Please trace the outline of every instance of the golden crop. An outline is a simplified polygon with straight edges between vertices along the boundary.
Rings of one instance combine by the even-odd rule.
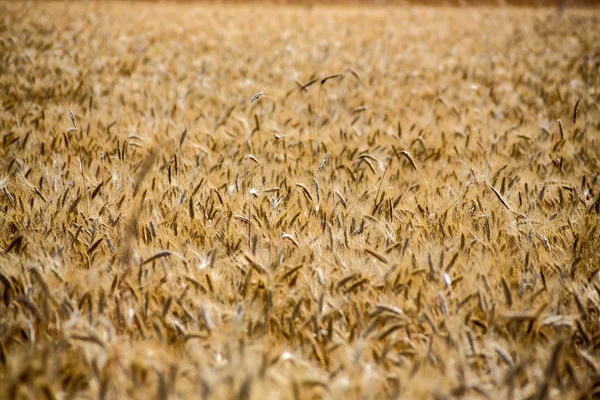
[[[600,46],[600,17],[595,9],[351,7],[121,3],[3,3],[0,11],[0,399],[128,398],[281,399],[446,398],[589,398],[600,393],[600,182]]]

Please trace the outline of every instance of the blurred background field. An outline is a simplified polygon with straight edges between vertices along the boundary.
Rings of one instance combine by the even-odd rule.
[[[559,8],[576,7],[584,6],[591,7],[600,5],[600,0],[489,0],[133,0],[141,3],[148,2],[168,3],[207,4],[241,4],[245,3],[256,4],[307,5],[358,5],[362,6],[377,5],[406,6],[449,6],[458,7],[481,6],[490,6],[501,7],[510,6],[517,7],[521,6],[528,7],[555,7]]]
[[[303,5],[343,5],[366,6],[379,6],[383,5],[394,6],[449,6],[456,7],[485,6],[504,7],[508,6],[525,7],[555,7],[559,9],[564,9],[568,7],[596,7],[600,5],[600,0],[176,0],[177,2],[188,3],[193,3],[236,4],[250,3],[259,4]],[[171,1],[169,0],[142,0],[147,1]]]

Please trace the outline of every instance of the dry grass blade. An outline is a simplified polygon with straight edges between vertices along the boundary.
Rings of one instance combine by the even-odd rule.
[[[251,97],[251,103],[253,103],[259,99],[260,97],[264,95],[265,91],[265,86],[258,91]]]
[[[144,265],[152,262],[157,260],[161,258],[167,257],[173,255],[173,252],[169,251],[162,251],[153,255],[145,260],[141,262],[141,265]]]
[[[282,234],[282,239],[285,239],[291,241],[297,249],[299,247],[298,243],[295,238],[292,235],[285,233]]]
[[[315,83],[319,80],[318,78],[314,78],[305,84],[297,83],[300,89],[300,91],[307,91],[307,88],[314,84]]]
[[[329,80],[344,76],[342,75],[344,74],[333,74],[335,75],[331,75],[327,76],[321,80],[321,86],[322,86]]]
[[[331,155],[331,154],[329,151],[324,157],[319,164],[318,168],[317,169],[317,173],[322,171],[322,170],[326,164],[329,159]]]
[[[69,207],[68,212],[68,214],[72,214],[77,208],[78,205],[81,199],[81,196],[78,196],[71,204]]]
[[[507,210],[512,211],[514,211],[508,205],[502,196],[498,191],[498,190],[493,187],[494,186],[489,185],[489,187],[493,192],[501,203]]]
[[[249,160],[253,161],[254,163],[259,164],[259,162],[257,158],[253,155],[252,154],[248,154],[244,157],[244,161]]]
[[[93,343],[101,347],[101,348],[106,349],[106,345],[105,344],[97,335],[90,333],[86,335],[82,334],[72,334],[71,337],[72,339],[87,342]]]
[[[393,159],[391,158],[390,158],[383,173],[381,177],[374,201],[373,207],[371,213],[374,214],[376,210],[378,202],[379,196],[383,182],[385,178],[385,176],[390,166]]]
[[[383,256],[374,251],[367,248],[365,248],[364,251],[368,254],[372,256],[377,259],[383,263],[387,264],[388,262],[388,260]]]
[[[558,122],[560,135],[561,140],[564,140],[564,134],[562,121],[559,118]]]
[[[500,346],[495,344],[494,348],[495,352],[499,355],[503,362],[508,366],[512,368],[514,367],[514,362],[512,358],[509,353]]]
[[[513,303],[512,296],[510,289],[506,280],[503,276],[501,280],[501,281],[507,305],[509,306],[507,307],[512,307]]]
[[[404,315],[403,311],[399,308],[398,307],[380,304],[378,304],[377,306],[376,304],[376,309],[394,314],[398,316],[404,316]]]
[[[268,275],[267,271],[264,266],[263,266],[249,254],[244,254],[244,257],[246,260],[251,266],[254,269],[258,272],[264,275]]]
[[[78,129],[76,121],[76,118],[74,113],[70,107],[69,109],[69,115],[74,129]]]
[[[417,167],[412,157],[406,150],[403,150],[399,153],[409,160],[410,163],[414,170],[417,171]]]
[[[309,190],[305,185],[300,183],[296,183],[296,186],[301,188],[302,189],[304,194],[309,198],[312,203],[313,200],[312,195],[311,195]]]
[[[183,131],[180,138],[179,144],[179,148],[181,149],[184,142],[186,138],[188,131],[188,127],[186,126]]]

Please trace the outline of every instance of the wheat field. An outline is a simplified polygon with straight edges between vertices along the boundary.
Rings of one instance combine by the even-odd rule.
[[[600,182],[600,46],[600,15],[596,9],[293,6],[138,3],[4,3],[0,4],[0,399],[310,399],[589,398],[600,395]]]

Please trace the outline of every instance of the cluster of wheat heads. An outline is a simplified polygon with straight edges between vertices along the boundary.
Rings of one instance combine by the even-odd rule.
[[[0,397],[13,399],[120,398],[295,398],[592,398],[600,381],[599,179],[599,14],[594,10],[568,11],[517,9],[230,7],[125,3],[1,3],[0,18]]]

